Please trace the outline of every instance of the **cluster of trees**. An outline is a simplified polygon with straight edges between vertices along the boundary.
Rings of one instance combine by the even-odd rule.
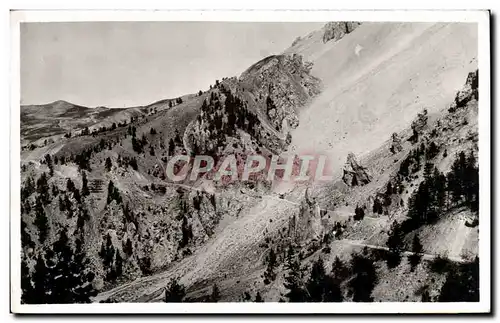
[[[24,258],[21,264],[21,282],[22,296],[21,301],[26,304],[55,304],[78,303],[90,303],[92,297],[97,294],[92,284],[93,280],[95,276],[89,268],[89,262],[85,255],[82,240],[78,238],[75,240],[73,248],[65,230],[62,230],[59,234],[59,239],[53,244],[51,248],[46,249],[44,254],[40,253],[37,258],[34,266],[31,270],[28,264]]]
[[[394,221],[391,226],[386,243],[386,245],[389,249],[386,259],[388,268],[393,268],[397,267],[400,263],[401,259],[401,253],[404,249],[404,241],[405,233],[402,226],[396,221]]]
[[[137,158],[133,157],[123,156],[119,155],[117,160],[118,166],[118,167],[122,167],[126,168],[129,166],[133,168],[131,169],[138,170]],[[111,169],[112,165],[111,159],[109,157],[106,159],[106,163],[105,166],[108,171]]]
[[[108,187],[107,204],[110,204],[113,200],[117,202],[117,204],[121,204],[122,202],[122,198],[117,187],[115,187],[113,182],[111,181],[110,180]]]
[[[153,182],[150,186],[151,187],[151,191],[158,192],[162,194],[163,196],[166,192],[166,186],[160,184],[156,184],[156,186]]]
[[[256,114],[249,110],[246,103],[229,89],[220,84],[216,85],[221,92],[212,91],[209,98],[204,100],[201,107],[202,114],[197,119],[199,124],[205,125],[209,132],[209,140],[214,141],[213,150],[204,152],[216,157],[217,148],[225,144],[226,136],[234,136],[238,129],[245,131],[254,137],[259,136],[260,122]],[[194,154],[199,153],[200,148],[195,141],[193,145],[193,150]],[[225,97],[224,101],[221,97]]]
[[[243,301],[247,302],[252,301],[252,297],[249,292],[245,292],[243,296]],[[264,300],[261,295],[258,291],[255,297],[255,300],[252,302],[264,302]]]
[[[104,132],[116,130],[119,127],[124,127],[127,125],[127,121],[125,120],[122,122],[116,123],[112,123],[111,127],[102,126],[98,128],[94,128],[91,132],[88,126],[83,129],[79,134],[79,136],[86,136],[91,135],[95,137],[99,134]],[[73,133],[69,132],[64,135],[65,138],[71,138]],[[134,122],[134,118],[132,116],[130,123]]]
[[[398,171],[398,173],[402,178],[406,178],[411,175],[419,171],[421,167],[421,158],[424,154],[425,150],[425,145],[422,143],[418,148],[412,149],[405,159],[402,162]]]
[[[276,274],[277,276],[276,270],[278,266],[277,257],[277,256],[273,248],[271,248],[269,253],[266,259],[267,265],[267,267],[264,273],[264,282],[267,286],[269,284],[276,279]]]
[[[428,223],[431,223],[438,219],[443,212],[450,207],[464,205],[468,207],[474,212],[478,212],[479,196],[479,171],[474,154],[472,150],[467,157],[463,151],[459,153],[453,163],[451,170],[446,176],[430,163],[426,164],[424,170],[424,179],[419,186],[410,199],[409,204],[409,215],[415,227]]]
[[[430,162],[426,163],[424,169],[424,179],[419,185],[409,200],[408,209],[408,219],[401,223],[395,222],[392,225],[389,233],[389,237],[386,244],[390,251],[387,259],[389,268],[392,268],[398,265],[401,258],[400,254],[404,248],[403,241],[406,234],[422,225],[434,223],[448,208],[462,205],[468,207],[474,212],[478,212],[478,198],[479,191],[478,174],[479,170],[476,164],[476,159],[472,150],[467,157],[465,152],[460,152],[452,164],[451,170],[446,176],[442,173]],[[412,244],[412,248],[413,255],[409,257],[410,263],[413,269],[419,262],[423,248],[418,236],[419,235],[415,235]]]
[[[182,221],[181,228],[182,236],[181,240],[179,244],[179,248],[183,248],[188,245],[193,238],[193,235],[192,226],[189,222],[188,217],[185,213],[182,216]]]
[[[373,203],[372,210],[374,214],[388,214],[388,207],[392,204],[394,195],[397,195],[402,193],[404,189],[404,186],[400,178],[396,178],[396,182],[393,184],[390,180],[387,184],[385,192],[379,194],[374,198]],[[402,205],[402,200],[400,200],[400,204]]]
[[[472,150],[466,157],[465,152],[461,151],[455,160],[452,165],[451,172],[447,174],[446,180],[448,189],[451,193],[451,202],[457,204],[463,203],[473,211],[477,212],[479,207],[479,169],[476,163],[476,158]]]
[[[195,300],[186,298],[186,287],[179,283],[179,278],[172,278],[169,282],[165,288],[164,298],[164,302],[170,303],[191,302]],[[220,290],[217,284],[213,284],[211,290],[210,294],[200,299],[196,300],[198,302],[209,302],[213,303],[217,302],[221,299],[221,295]]]
[[[46,164],[49,168],[49,173],[51,177],[53,173],[53,167],[58,164],[63,165],[72,162],[76,164],[79,168],[79,170],[84,170],[91,171],[90,162],[93,155],[98,153],[106,149],[111,150],[119,141],[116,137],[113,141],[112,139],[106,140],[102,137],[99,143],[93,147],[82,150],[79,154],[72,154],[68,156],[62,155],[56,156],[52,156],[48,154],[44,156],[42,163]]]
[[[44,206],[39,198],[36,199],[35,208],[35,216],[34,223],[38,230],[39,243],[44,244],[48,235],[49,231],[49,225],[47,216],[45,212]]]
[[[410,151],[410,152],[401,164],[398,173],[400,177],[404,179],[413,174],[417,173],[426,159],[428,163],[429,162],[436,157],[439,152],[439,147],[432,141],[427,147],[423,142],[416,148]]]
[[[354,221],[355,220],[361,220],[363,219],[365,215],[365,211],[364,211],[363,207],[361,207],[357,205],[355,209]]]
[[[284,279],[284,285],[286,291],[280,301],[297,302],[343,302],[347,294],[355,302],[373,302],[371,294],[378,281],[375,262],[366,247],[362,252],[354,254],[349,262],[344,262],[337,256],[333,262],[331,272],[327,271],[323,260],[320,256],[309,268],[303,267],[294,247],[290,245],[286,251],[284,268],[286,272]],[[186,289],[180,282],[175,278],[170,280],[165,289],[164,302],[186,302],[193,301],[186,298]],[[277,275],[274,271],[277,267],[275,250],[271,248],[265,275],[265,279],[270,279],[269,274]],[[209,295],[196,301],[217,302],[222,297],[218,285],[214,284]],[[243,301],[252,301],[252,296],[246,291],[243,295]],[[264,302],[261,295],[257,292],[254,302]]]
[[[475,257],[474,261],[468,263],[456,265],[451,267],[438,297],[439,302],[479,302],[479,258]]]
[[[36,187],[32,178],[28,177],[25,181],[21,189],[21,195],[22,199],[21,206],[21,210],[22,214],[29,214],[33,209],[35,218],[33,222],[37,229],[38,233],[39,242],[44,245],[50,229],[45,207],[50,204],[52,200],[59,196],[59,210],[62,212],[68,211],[67,217],[71,219],[74,215],[74,209],[78,210],[77,230],[82,230],[85,222],[89,216],[88,212],[82,200],[90,194],[88,187],[88,183],[85,171],[82,171],[82,185],[81,192],[75,185],[71,179],[67,179],[66,186],[66,191],[61,191],[54,183],[51,190],[48,181],[48,177],[44,171],[36,181]],[[30,196],[36,192],[34,207],[32,206]],[[69,200],[69,196],[72,196],[76,203]],[[22,233],[26,238],[26,233],[23,228]]]
[[[247,104],[237,96],[232,93],[229,89],[225,89],[222,85],[221,91],[226,97],[224,104],[225,112],[227,115],[227,125],[226,130],[228,135],[231,135],[235,133],[237,128],[241,129],[248,133],[254,137],[258,137],[258,131],[260,122],[256,114],[248,110]]]
[[[141,139],[137,139],[134,132],[132,136],[131,143],[132,141],[132,147],[135,152],[139,154],[141,154],[144,152],[144,148],[147,144],[148,143],[145,134],[143,134]]]
[[[176,147],[182,147],[183,145],[183,143],[178,130],[176,128],[174,138],[170,138],[168,146],[168,156],[173,156],[175,152]]]
[[[344,292],[342,291],[341,284],[347,281],[348,294],[352,296],[353,301],[358,302],[369,302],[373,301],[371,293],[378,280],[375,267],[374,262],[368,254],[367,248],[362,253],[354,254],[348,265],[336,257],[333,263],[331,272],[327,274],[323,260],[320,257],[311,267],[308,274],[302,267],[291,246],[287,252],[285,267],[287,271],[284,285],[287,290],[285,294],[286,300],[290,302],[342,302],[344,299]]]

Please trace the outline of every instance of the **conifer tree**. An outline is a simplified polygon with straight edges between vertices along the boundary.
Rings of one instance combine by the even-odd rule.
[[[269,254],[267,258],[267,267],[265,272],[264,273],[264,282],[266,285],[271,283],[271,282],[275,280],[276,276],[276,272],[275,271],[277,264],[277,256],[273,248],[271,248]]]
[[[105,161],[105,168],[108,172],[110,171],[112,167],[112,163],[110,157],[107,157]]]
[[[373,298],[371,297],[371,293],[376,284],[378,280],[374,264],[374,261],[364,254],[354,254],[351,260],[351,266],[353,274],[353,278],[349,282],[349,286],[353,295],[353,302],[372,302]]]
[[[101,247],[99,254],[102,259],[104,267],[106,268],[110,268],[113,262],[114,254],[115,256],[115,248],[114,248],[110,234],[108,233],[106,237],[106,241],[103,241]]]
[[[175,149],[175,144],[172,138],[171,137],[169,141],[168,154],[169,156],[173,156]]]
[[[50,197],[49,192],[50,192],[48,184],[48,180],[45,172],[43,173],[42,173],[37,181],[37,190],[36,190],[39,195],[40,199],[44,206],[50,203]]]
[[[178,302],[176,303],[182,302],[186,294],[184,286],[178,283],[178,279],[171,279],[168,285],[165,290],[165,294],[164,301],[167,302]]]
[[[305,302],[307,298],[306,297],[306,292],[303,285],[303,272],[301,267],[300,262],[295,255],[291,255],[293,256],[287,258],[287,262],[286,267],[288,268],[288,272],[285,278],[284,287],[289,291],[284,295],[288,300],[290,302]]]
[[[210,296],[209,298],[209,302],[218,302],[220,299],[220,292],[218,287],[217,284],[214,284],[212,287],[212,291]]]
[[[35,300],[34,288],[31,279],[30,271],[28,266],[25,260],[23,259],[21,263],[21,288],[22,294],[21,299],[21,303],[26,304],[34,304]]]
[[[24,200],[28,198],[32,194],[36,191],[35,184],[33,180],[30,176],[28,176],[24,183],[24,185],[21,190],[21,199]]]
[[[364,217],[365,213],[363,208],[358,206],[356,206],[355,211],[354,220],[362,220]]]
[[[42,245],[44,243],[48,235],[49,228],[48,221],[43,204],[42,203],[41,198],[37,198],[36,200],[35,209],[35,218],[34,223],[36,226],[38,230],[39,236],[39,241]]]
[[[48,303],[49,290],[50,286],[48,286],[49,276],[48,270],[44,259],[42,255],[38,255],[32,276],[33,278],[33,294],[31,295],[27,294],[25,297],[28,299],[31,304],[43,304]]]
[[[412,250],[413,254],[409,256],[410,265],[412,270],[418,265],[421,259],[421,257],[420,253],[422,252],[423,248],[423,247],[418,236],[418,234],[415,234],[413,239],[412,242]]]
[[[85,171],[82,171],[82,196],[88,196],[90,193],[88,186],[88,182],[87,178],[86,173]]]
[[[349,273],[349,269],[341,260],[338,256],[336,256],[332,265],[332,276],[335,282],[339,285],[348,277]]]
[[[50,177],[52,177],[54,173],[53,165],[52,160],[50,154],[46,154],[45,157],[45,161],[49,169],[49,173]]]
[[[182,239],[179,245],[180,248],[187,246],[193,237],[192,226],[189,224],[187,216],[184,214],[183,216],[181,228],[182,234]]]
[[[400,264],[401,258],[401,252],[403,249],[403,245],[404,233],[401,228],[401,226],[396,222],[398,221],[394,221],[391,226],[388,239],[386,244],[389,250],[387,261],[388,268],[392,268],[396,267]]]
[[[123,248],[123,250],[128,257],[130,257],[133,253],[133,248],[132,243],[130,239],[131,238],[127,238],[127,240]]]
[[[327,275],[324,266],[323,260],[320,258],[315,262],[314,262],[311,269],[310,276],[306,284],[307,296],[308,301],[313,302],[338,302],[342,301],[342,296],[341,291],[339,285],[335,282],[333,278]]]

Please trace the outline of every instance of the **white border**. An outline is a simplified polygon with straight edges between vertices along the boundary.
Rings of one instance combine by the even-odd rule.
[[[10,172],[11,206],[10,218],[11,222],[11,310],[16,313],[287,313],[459,313],[490,312],[490,252],[491,248],[490,229],[490,193],[490,66],[489,13],[485,11],[319,11],[215,11],[211,10],[201,11],[62,11],[15,11],[11,13],[11,166]],[[255,22],[278,21],[298,22],[303,21],[334,21],[337,20],[372,21],[387,22],[391,21],[426,22],[437,21],[478,23],[478,61],[480,73],[479,130],[480,196],[480,292],[480,303],[350,303],[326,304],[304,303],[299,304],[283,303],[226,303],[204,304],[183,303],[177,304],[157,303],[81,304],[57,305],[28,305],[20,304],[19,276],[20,268],[20,198],[19,194],[20,182],[20,107],[19,24],[23,22],[88,21],[251,21]]]

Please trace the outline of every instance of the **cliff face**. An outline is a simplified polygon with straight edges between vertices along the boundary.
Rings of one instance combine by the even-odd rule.
[[[359,165],[354,154],[349,153],[345,165],[343,169],[343,175],[342,179],[346,185],[351,186],[361,186],[367,184],[371,181],[371,178],[363,166]]]
[[[470,72],[467,78],[466,83],[462,89],[458,91],[455,97],[455,100],[451,107],[453,109],[459,107],[464,107],[467,103],[473,99],[478,100],[478,69],[474,72]]]
[[[337,41],[344,37],[347,34],[351,33],[355,29],[362,23],[358,22],[328,22],[324,27],[323,42],[325,43],[331,40]]]
[[[393,133],[391,136],[391,141],[392,139],[390,150],[393,154],[400,152],[403,148],[401,143],[401,139],[400,139],[398,134],[397,133]]]
[[[249,87],[255,99],[255,101],[265,113],[273,127],[278,131],[285,132],[290,128],[295,129],[298,125],[298,119],[296,113],[298,108],[303,105],[312,97],[319,93],[320,85],[320,80],[309,74],[313,64],[302,61],[302,56],[294,54],[289,56],[285,55],[273,56],[267,58],[255,64],[241,75],[240,80],[245,87]]]

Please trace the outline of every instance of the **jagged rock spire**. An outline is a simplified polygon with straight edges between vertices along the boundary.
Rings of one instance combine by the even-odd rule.
[[[391,145],[390,150],[393,154],[395,154],[399,152],[403,149],[401,142],[401,140],[398,135],[397,133],[393,133],[391,137],[392,141]]]
[[[357,161],[355,155],[352,153],[348,153],[347,160],[344,166],[343,171],[343,175],[342,179],[346,185],[351,186],[360,186],[368,184],[371,180],[371,178],[367,172],[365,167],[361,166]]]
[[[336,41],[342,38],[347,34],[351,33],[355,29],[362,23],[358,22],[329,22],[324,26],[324,30],[323,41],[325,43],[331,40],[335,40]]]

